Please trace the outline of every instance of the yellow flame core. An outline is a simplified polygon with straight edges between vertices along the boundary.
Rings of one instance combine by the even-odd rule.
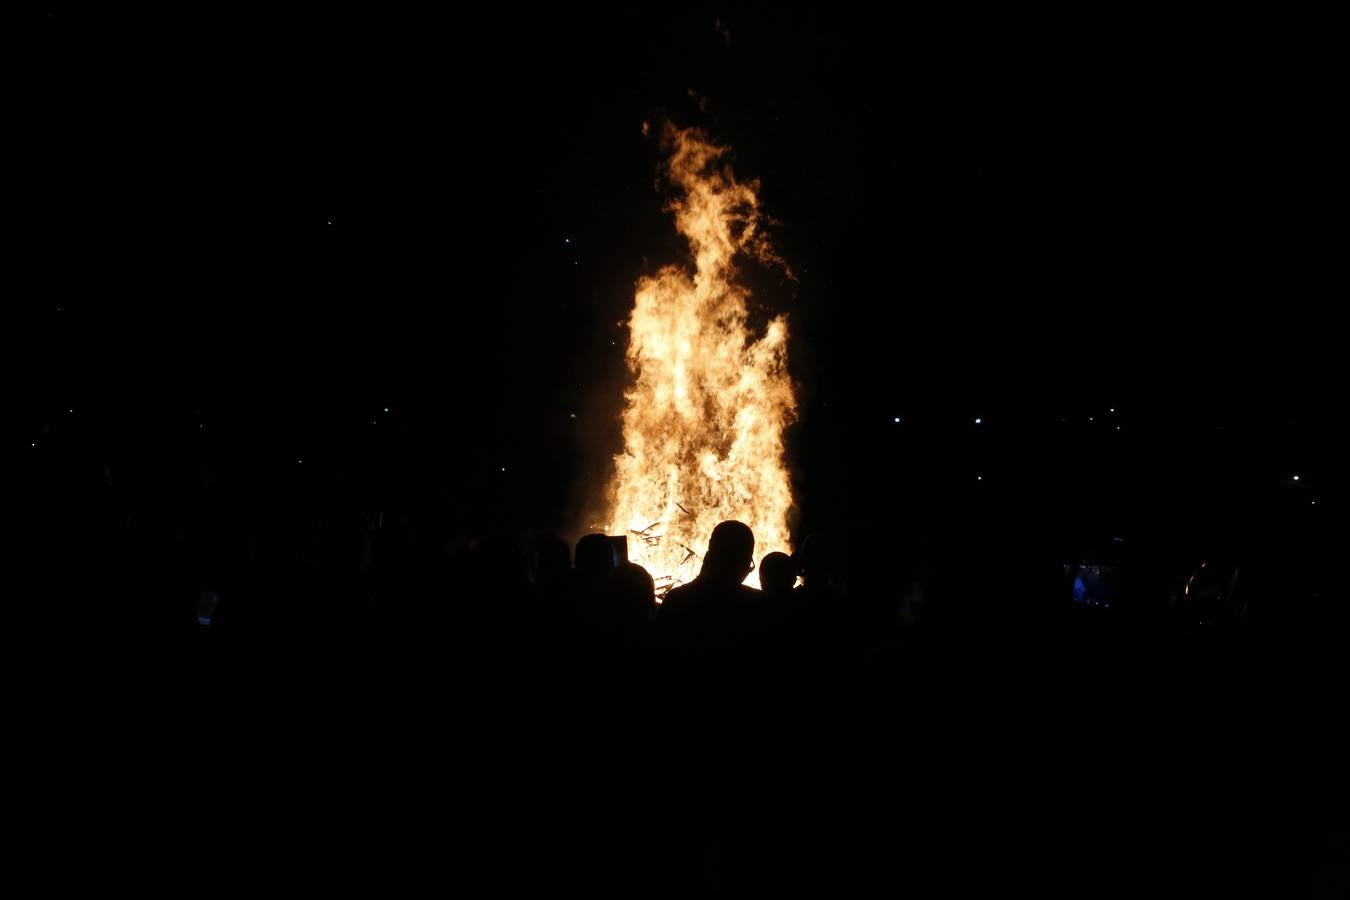
[[[774,550],[789,551],[788,513],[793,501],[784,456],[783,430],[795,414],[795,401],[787,368],[786,317],[776,316],[756,338],[747,322],[747,290],[734,283],[736,257],[745,254],[780,265],[762,233],[755,182],[740,183],[722,161],[727,148],[714,145],[698,130],[667,126],[663,138],[671,152],[665,172],[676,193],[668,208],[692,252],[694,271],[671,265],[639,281],[629,325],[628,363],[633,379],[623,416],[624,452],[617,456],[608,518],[610,533],[629,535],[629,557],[652,573],[659,590],[697,576],[709,535],[716,523],[733,518],[749,525],[756,539],[755,560]],[[746,581],[758,586],[757,570]]]

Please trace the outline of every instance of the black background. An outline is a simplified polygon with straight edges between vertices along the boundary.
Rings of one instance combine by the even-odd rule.
[[[1329,314],[1337,299],[1342,103],[1315,23],[1023,18],[922,21],[855,12],[695,8],[646,14],[527,9],[418,15],[331,6],[302,13],[127,11],[58,5],[10,13],[4,40],[8,91],[4,414],[7,451],[21,476],[47,452],[114,460],[148,487],[171,485],[203,461],[262,494],[300,482],[320,495],[347,492],[367,505],[418,504],[462,526],[578,530],[619,447],[625,315],[636,278],[682,257],[658,184],[659,148],[640,126],[669,118],[728,143],[739,176],[759,179],[778,247],[798,278],[746,267],[761,309],[789,313],[802,415],[790,436],[799,528],[1009,529],[1029,519],[1087,540],[1118,532],[1175,532],[1191,539],[1254,526],[1321,525],[1338,494],[1333,383],[1341,340]]]

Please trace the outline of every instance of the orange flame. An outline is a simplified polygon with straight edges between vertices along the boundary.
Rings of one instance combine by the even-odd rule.
[[[793,501],[784,456],[783,430],[795,414],[795,402],[787,367],[787,326],[785,316],[774,317],[760,337],[752,335],[747,320],[747,290],[734,282],[736,257],[744,255],[781,266],[762,232],[756,182],[740,183],[722,161],[727,151],[695,129],[679,129],[667,124],[662,143],[671,152],[664,171],[676,194],[668,207],[692,252],[694,271],[671,265],[639,281],[631,316],[627,357],[633,380],[623,417],[624,452],[617,456],[608,517],[610,533],[629,535],[629,557],[652,573],[660,590],[695,577],[710,534],[717,522],[732,518],[749,524],[756,538],[756,559],[773,550],[789,551],[788,513]],[[758,586],[757,570],[746,582]]]

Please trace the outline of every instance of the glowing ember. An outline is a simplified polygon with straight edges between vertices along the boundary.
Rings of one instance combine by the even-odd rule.
[[[782,315],[771,320],[761,336],[751,335],[747,320],[747,290],[733,282],[738,254],[781,265],[761,232],[755,183],[739,184],[721,158],[727,153],[696,130],[666,126],[662,143],[671,153],[665,172],[676,194],[668,207],[692,251],[694,271],[672,265],[639,282],[632,313],[627,358],[634,379],[623,416],[624,452],[617,456],[608,517],[610,533],[628,535],[630,558],[652,573],[660,590],[695,577],[713,526],[731,518],[749,524],[756,538],[756,560],[775,549],[790,552],[787,516],[793,500],[784,459],[783,431],[796,409],[786,361],[787,322]],[[746,581],[758,586],[757,570]]]

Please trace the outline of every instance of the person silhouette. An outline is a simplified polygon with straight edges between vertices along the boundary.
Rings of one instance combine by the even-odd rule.
[[[654,582],[650,574],[640,565],[626,561],[612,569],[599,594],[595,622],[601,635],[612,640],[631,640],[649,627],[655,606]]]
[[[740,521],[729,520],[720,523],[714,528],[698,575],[692,582],[670,589],[656,616],[655,623],[667,634],[675,648],[696,654],[731,650],[745,642],[763,622],[763,596],[761,592],[742,583],[753,569],[754,536],[750,528]]]
[[[789,554],[775,551],[764,556],[759,565],[761,587],[767,601],[771,604],[791,595],[798,574],[796,566]]]

